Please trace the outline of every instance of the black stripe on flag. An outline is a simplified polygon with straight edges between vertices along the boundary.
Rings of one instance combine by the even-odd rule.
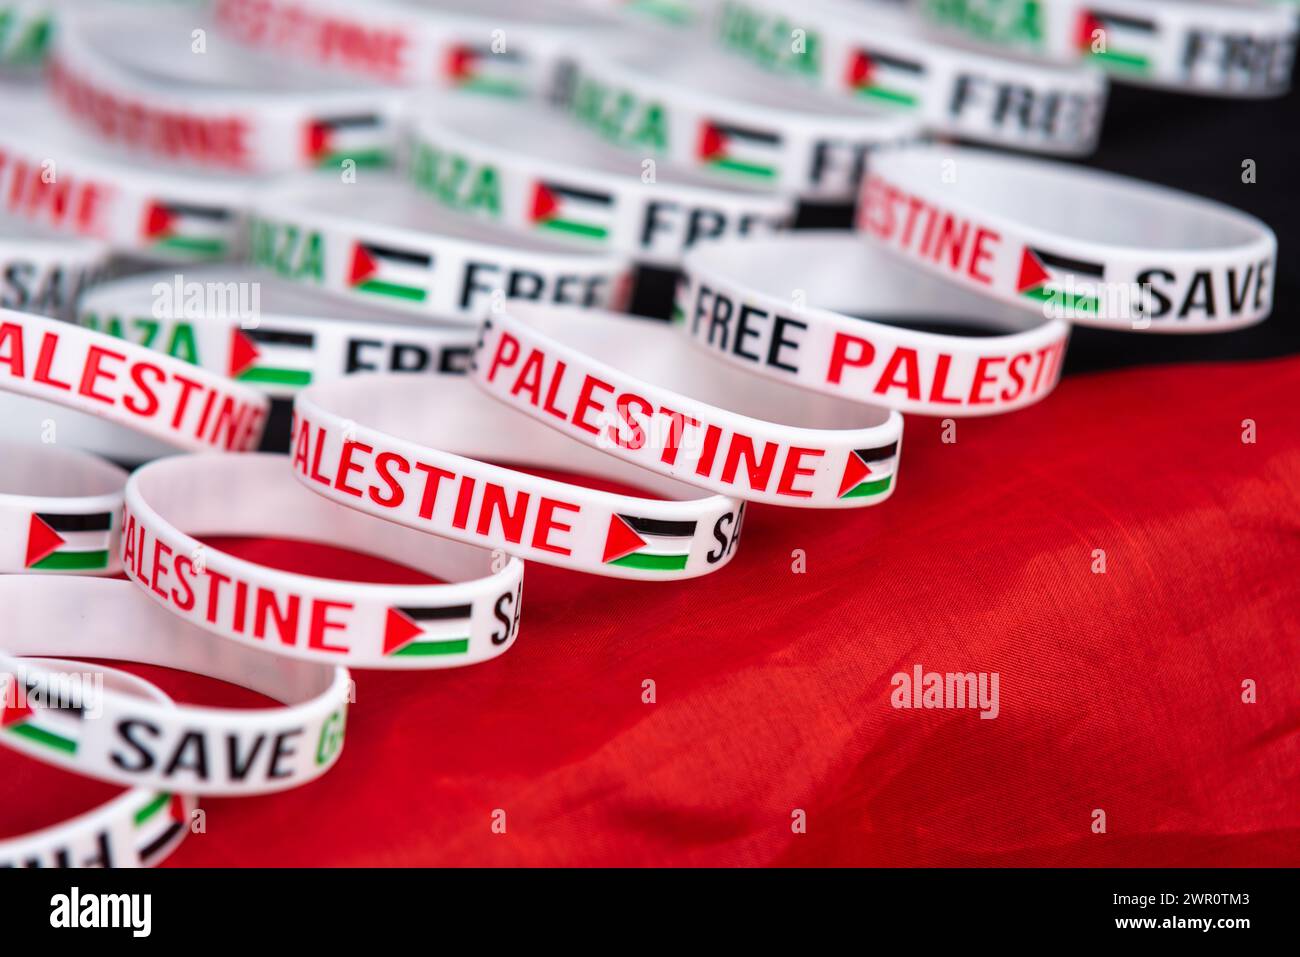
[[[423,622],[452,620],[468,618],[472,615],[472,605],[466,603],[465,605],[441,607],[400,607],[396,609],[414,621]]]
[[[543,184],[548,191],[561,196],[572,198],[577,200],[608,205],[612,205],[613,199],[611,194],[571,187],[549,181],[543,181]]]
[[[1151,33],[1156,32],[1156,23],[1152,20],[1121,14],[1117,14],[1094,9],[1089,11],[1095,19],[1102,21],[1104,25],[1119,28]]]
[[[332,130],[339,130],[380,126],[381,119],[376,113],[319,118],[315,121],[320,125],[328,127]]]
[[[283,345],[304,348],[312,348],[314,344],[314,334],[307,332],[297,332],[259,327],[257,328],[241,328],[241,332],[248,338],[258,343],[269,345]]]
[[[359,244],[369,253],[374,256],[428,269],[432,263],[432,255],[425,253],[415,253],[386,246],[363,242]]]
[[[677,521],[652,519],[620,514],[619,517],[638,533],[652,535],[671,537],[675,536],[684,537],[694,536],[698,524],[694,521]]]
[[[894,457],[897,453],[897,441],[888,445],[867,449],[855,449],[854,452],[862,461],[867,463],[877,461],[882,461]]]
[[[78,532],[107,531],[111,528],[112,512],[76,515],[36,513],[38,518],[56,532]]]
[[[186,216],[202,218],[224,222],[231,218],[230,210],[221,208],[198,206],[180,203],[158,203],[170,213],[180,216]]]
[[[1049,266],[1100,277],[1104,277],[1104,265],[1070,258],[1031,247],[1032,251],[1043,264]]]
[[[859,48],[874,64],[907,72],[919,74],[923,72],[923,64],[867,48]]]
[[[50,696],[47,685],[43,685],[40,681],[30,675],[26,682],[26,696],[30,699],[35,698],[41,702],[39,706],[42,710],[57,712],[66,716],[81,720],[85,719],[86,705],[82,704],[74,704],[61,701],[56,704],[50,704],[47,700]]]
[[[142,859],[146,861],[174,839],[185,826],[180,822],[173,822],[162,834],[139,851]]]
[[[780,134],[769,131],[718,123],[710,120],[707,124],[724,136],[773,145],[779,145],[781,141]]]
[[[521,55],[516,49],[505,49],[500,52],[494,51],[490,45],[467,45],[460,48],[470,52],[477,58],[499,60],[510,63],[520,62]]]

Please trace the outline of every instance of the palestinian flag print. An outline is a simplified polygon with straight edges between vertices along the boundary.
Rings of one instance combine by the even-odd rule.
[[[1148,73],[1152,65],[1150,48],[1158,36],[1155,21],[1123,14],[1108,13],[1096,8],[1080,10],[1076,36],[1077,48],[1088,58],[1102,66],[1135,73]]]
[[[336,167],[345,159],[352,159],[358,167],[375,167],[387,165],[392,157],[386,145],[387,131],[383,118],[377,114],[366,113],[315,119],[307,124],[305,136],[305,151],[308,161],[318,167]]]
[[[315,336],[311,333],[277,329],[261,326],[255,328],[232,328],[228,374],[232,379],[256,384],[300,388],[311,384],[314,365]]]
[[[383,646],[384,655],[388,657],[425,657],[464,654],[468,652],[472,610],[472,604],[443,607],[394,607],[388,609]]]
[[[1073,284],[1085,286],[1091,283],[1099,283],[1104,277],[1104,265],[1063,256],[1041,248],[1024,247],[1016,287],[1016,294],[1040,302],[1058,301],[1062,308],[1076,315],[1097,315],[1098,298],[1080,290],[1068,291],[1060,288],[1068,276]]]
[[[231,211],[222,208],[158,201],[153,201],[146,210],[143,226],[143,237],[153,248],[179,253],[195,258],[221,258],[227,253],[232,225]]]
[[[894,443],[874,448],[853,450],[849,453],[839,487],[838,498],[843,499],[876,496],[888,491],[892,483],[896,466],[898,443]]]
[[[851,53],[846,71],[845,82],[850,91],[857,97],[886,106],[898,108],[916,108],[920,102],[925,75],[924,64],[863,47],[857,47]]]
[[[356,291],[391,299],[398,299],[410,302],[423,302],[428,296],[427,284],[431,277],[433,258],[431,254],[370,243],[356,242],[353,247],[349,269],[349,284]]]
[[[142,864],[148,865],[165,855],[182,835],[188,823],[188,814],[183,797],[169,792],[160,792],[136,811],[133,821],[136,850]]]
[[[696,157],[699,162],[717,171],[754,180],[770,181],[776,178],[778,170],[773,162],[782,147],[782,138],[778,132],[742,127],[706,120],[700,124],[696,145]]]
[[[526,65],[520,55],[513,51],[494,52],[490,46],[482,45],[456,44],[450,47],[445,54],[443,68],[445,78],[457,88],[472,92],[478,92],[507,97],[521,97],[527,92],[524,71]]]
[[[605,241],[609,238],[613,216],[613,198],[611,194],[569,186],[552,181],[538,181],[533,186],[529,215],[533,228],[594,241]]]
[[[114,517],[111,512],[72,514],[34,513],[30,519],[24,567],[33,571],[52,572],[87,572],[107,569],[110,557],[110,541]]]
[[[6,684],[6,691],[0,695],[0,735],[19,737],[53,751],[71,755],[76,754],[80,732],[80,724],[84,717],[84,708],[71,705],[52,707],[33,705],[29,699],[32,693],[32,688],[22,689],[21,697],[16,675]]]
[[[618,514],[611,516],[602,562],[629,568],[658,571],[678,571],[686,568],[697,525],[695,521],[668,521]]]

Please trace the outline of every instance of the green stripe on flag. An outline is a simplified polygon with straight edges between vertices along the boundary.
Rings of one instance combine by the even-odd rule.
[[[892,476],[887,476],[881,479],[861,483],[842,496],[842,498],[850,498],[871,496],[886,491],[891,484]]]
[[[1132,71],[1146,73],[1150,68],[1150,59],[1142,54],[1129,54],[1112,51],[1092,53],[1092,57],[1108,65]]]
[[[608,238],[608,231],[605,227],[594,226],[582,223],[557,219],[539,222],[539,227],[592,239],[602,240]]]
[[[892,105],[912,107],[917,105],[918,97],[904,92],[877,87],[861,87],[857,92],[860,97],[883,101]]]
[[[359,168],[375,168],[388,166],[391,162],[390,152],[381,148],[372,148],[353,152],[341,151],[324,155],[317,160],[317,168],[325,168],[339,165],[345,160],[350,159],[354,161]]]
[[[106,549],[97,551],[67,552],[55,552],[30,566],[33,569],[59,571],[68,571],[98,569],[106,568],[109,563],[109,553]]]
[[[638,553],[633,553],[607,563],[624,567],[650,570],[683,570],[686,566],[689,555],[669,555]]]
[[[224,255],[226,251],[226,242],[220,239],[210,238],[190,238],[175,236],[160,240],[154,244],[155,247],[204,256],[219,257]]]
[[[236,378],[240,381],[291,386],[305,386],[310,385],[312,377],[311,371],[273,368],[268,367],[264,368],[252,367],[239,374]]]
[[[427,291],[419,288],[375,280],[368,280],[358,284],[355,288],[366,292],[419,302],[424,301],[427,295]]]
[[[1068,309],[1080,314],[1093,315],[1098,314],[1099,302],[1095,297],[1076,294],[1057,293],[1043,286],[1024,291],[1022,296],[1044,303],[1058,301],[1063,308]]]
[[[147,821],[161,810],[167,807],[172,797],[170,793],[164,792],[160,792],[151,802],[142,808],[135,814],[134,821],[135,825],[139,826]]]
[[[453,654],[461,654],[468,651],[469,638],[432,641],[417,641],[405,646],[393,654],[393,657],[417,657]]]
[[[456,88],[470,92],[511,97],[521,97],[524,93],[524,86],[518,82],[503,79],[483,78],[477,78],[461,82]]]
[[[78,747],[75,741],[37,727],[25,723],[12,726],[9,730],[16,735],[26,738],[32,742],[63,751],[74,755]]]
[[[710,163],[716,168],[730,172],[767,179],[773,178],[776,174],[775,169],[757,164],[722,158],[714,160]]]

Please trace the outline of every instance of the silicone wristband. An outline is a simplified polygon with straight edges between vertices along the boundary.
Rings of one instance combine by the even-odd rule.
[[[45,442],[52,438],[62,446],[90,452],[119,464],[131,466],[154,458],[175,454],[176,447],[137,432],[130,428],[112,423],[88,413],[77,412],[52,403],[8,392],[0,387],[0,439],[22,443]]]
[[[153,867],[164,859],[188,836],[190,819],[198,803],[193,796],[133,787],[100,806],[59,824],[13,838],[0,839],[0,867],[109,868]],[[39,658],[22,660],[23,667],[41,669],[29,685],[25,673],[0,690],[0,719],[12,719],[0,726],[0,733],[40,734],[41,728],[34,710],[30,714],[24,705],[27,693],[41,689],[41,678],[53,672],[68,672],[73,667],[103,675],[104,687],[172,707],[173,701],[157,687],[133,674],[99,664]],[[44,710],[40,717],[53,722],[76,721],[73,704],[82,703],[75,696],[59,699],[59,703],[70,706],[55,712]]]
[[[34,87],[20,96],[11,87],[0,95],[0,214],[27,220],[56,230],[104,240],[116,250],[139,252],[160,260],[222,259],[239,253],[251,185],[245,180],[208,174],[164,171],[142,167],[138,161],[110,156],[53,113],[53,104]]]
[[[1049,153],[1079,155],[1092,152],[1099,136],[1107,90],[1106,76],[1093,68],[1060,66],[1023,57],[997,56],[936,41],[919,28],[908,12],[879,2],[822,0],[793,12],[779,0],[723,0],[716,13],[713,34],[718,45],[764,67],[836,96],[918,118],[931,130],[1015,148]],[[793,30],[804,31],[800,52],[792,52]]]
[[[304,784],[326,773],[340,755],[352,683],[347,669],[300,661],[214,638],[148,601],[129,581],[80,577],[25,576],[0,578],[0,606],[7,610],[0,638],[0,672],[17,673],[23,664],[15,655],[91,656],[174,668],[237,684],[284,703],[275,708],[233,709],[185,705],[163,706],[106,690],[99,697],[102,713],[100,719],[69,722],[67,741],[13,732],[16,722],[7,725],[0,742],[45,761],[93,777],[130,786],[222,796],[274,793]]]
[[[450,208],[527,233],[543,235],[591,249],[609,248],[632,255],[642,262],[665,267],[679,266],[682,252],[702,240],[731,236],[769,233],[787,227],[794,217],[794,197],[723,188],[702,176],[666,167],[649,176],[641,158],[610,146],[584,130],[558,131],[554,119],[518,105],[448,98],[413,123],[410,175],[417,188]]]
[[[1275,233],[1258,219],[1220,203],[1113,174],[1068,165],[1009,157],[974,149],[915,148],[890,152],[875,159],[864,186],[857,220],[867,237],[941,275],[986,295],[1042,313],[1060,313],[1078,324],[1159,332],[1218,332],[1244,327],[1265,319],[1271,310],[1276,254]]]
[[[608,53],[588,45],[558,72],[552,100],[580,124],[640,158],[659,158],[747,188],[797,193],[808,198],[842,200],[850,198],[872,147],[915,137],[919,125],[909,117],[879,115],[834,103],[811,92],[790,87],[749,68],[722,64],[706,50],[684,50],[674,37],[674,54],[662,49]]]
[[[500,404],[486,401],[466,379],[416,380],[390,377],[359,377],[305,390],[296,397],[293,469],[298,480],[318,494],[351,507],[421,531],[503,550],[531,560],[618,578],[669,580],[696,577],[719,569],[732,558],[743,520],[743,504],[729,497],[701,495],[700,491],[614,459],[543,427]],[[486,463],[482,459],[514,462],[528,467],[589,473],[649,490],[667,499],[654,499],[590,488]]]
[[[350,158],[358,167],[390,163],[405,95],[391,88],[356,88],[315,71],[286,74],[283,64],[251,56],[239,47],[215,41],[196,51],[193,30],[206,24],[194,11],[147,9],[69,18],[58,32],[48,69],[51,91],[66,114],[100,139],[160,160],[249,174],[334,166]]]
[[[103,284],[81,298],[78,321],[86,327],[109,333],[247,384],[273,397],[290,397],[301,387],[359,372],[382,371],[416,374],[463,374],[468,368],[477,333],[465,326],[438,326],[397,313],[386,315],[309,292],[246,267],[220,266],[187,270],[184,275],[166,272],[137,275]],[[256,288],[256,308],[214,308],[188,304],[185,298],[195,290],[216,295],[233,290],[227,298],[251,300]]]
[[[809,231],[786,238],[710,244],[688,254],[675,317],[696,344],[751,372],[823,393],[917,413],[947,416],[976,416],[1005,412],[1036,402],[1052,390],[1058,378],[1070,329],[1057,318],[1009,335],[966,337],[919,331],[889,324],[904,320],[925,324],[939,320],[1019,331],[1032,322],[1022,312],[992,302],[896,262],[839,231]]]
[[[620,305],[627,294],[629,262],[622,256],[575,251],[560,244],[512,234],[442,210],[396,180],[343,185],[326,176],[296,190],[269,191],[257,202],[252,241],[252,261],[277,275],[325,291],[450,320],[477,323],[496,296],[595,307]]]
[[[476,0],[473,11],[457,9],[450,3],[368,1],[361,5],[348,0],[215,0],[213,14],[216,25],[239,42],[311,63],[396,84],[423,87],[433,85],[459,90],[510,97],[527,96],[543,89],[560,54],[571,45],[597,41],[591,12],[568,11],[557,5],[538,6],[524,0],[512,2]]]
[[[77,574],[115,574],[121,569],[116,557],[120,536],[120,515],[127,472],[93,455],[73,449],[49,445],[16,444],[0,439],[0,574],[19,572],[67,572]]]
[[[1012,48],[1066,62],[1082,60],[1105,69],[1118,81],[1221,95],[1259,97],[1281,95],[1289,87],[1297,34],[1296,11],[1276,4],[1167,0],[987,0],[923,0],[917,5],[924,16],[953,33],[1002,48]]]
[[[0,310],[0,391],[11,391],[101,417],[186,450],[213,448],[241,451],[258,447],[270,401],[256,390],[119,339],[52,319]]]
[[[105,244],[91,239],[54,236],[24,221],[6,218],[0,221],[0,308],[39,313],[66,319],[82,291],[100,278],[107,264],[108,250]]]
[[[402,669],[448,668],[477,663],[505,653],[517,635],[524,563],[450,541],[430,541],[427,536],[363,515],[306,492],[291,476],[284,455],[172,456],[143,466],[128,480],[123,525],[122,561],[126,574],[160,604],[189,623],[235,641],[296,658],[371,668]],[[201,543],[192,533],[263,536],[317,541],[326,533],[331,543],[381,556],[451,583],[419,585],[348,582],[273,569]]]
[[[489,395],[578,440],[653,471],[729,496],[789,506],[831,508],[875,505],[892,494],[902,433],[902,416],[768,382],[714,360],[681,341],[680,334],[668,326],[626,316],[518,306],[491,317],[476,357],[473,379]]]

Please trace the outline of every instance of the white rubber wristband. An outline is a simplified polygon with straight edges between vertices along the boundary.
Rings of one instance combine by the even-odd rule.
[[[251,187],[246,180],[230,176],[149,169],[127,158],[112,156],[57,115],[53,103],[37,87],[21,90],[7,86],[0,94],[0,215],[23,219],[60,231],[105,240],[116,250],[135,252],[155,259],[189,261],[227,258],[240,254]]]
[[[0,389],[47,401],[124,425],[178,448],[193,450],[213,448],[240,452],[258,447],[269,408],[267,397],[249,387],[109,335],[43,317],[0,310]]]
[[[420,3],[373,0],[360,4],[347,0],[214,0],[213,15],[217,27],[242,43],[313,64],[395,84],[420,87],[437,86],[463,91],[510,97],[528,96],[543,90],[561,53],[575,45],[599,41],[601,23],[588,11],[570,10],[554,3],[540,7],[529,0],[475,0],[472,11],[443,0],[424,0]]]
[[[68,319],[81,292],[97,281],[107,265],[108,249],[104,243],[92,239],[56,236],[25,221],[6,217],[0,223],[0,308],[37,313]]]
[[[464,374],[478,334],[468,326],[439,326],[398,313],[382,314],[373,308],[316,294],[242,266],[214,266],[186,270],[185,274],[162,272],[137,275],[105,283],[91,290],[80,300],[78,322],[88,328],[118,336],[252,386],[273,397],[289,397],[308,384],[333,380],[356,372],[383,371],[414,374]]]
[[[858,208],[859,226],[871,240],[981,294],[1080,324],[1152,332],[1218,332],[1244,327],[1262,321],[1271,312],[1277,243],[1273,231],[1257,218],[1220,203],[1118,175],[1059,163],[1010,157],[976,149],[917,147],[883,152],[873,159]]]
[[[7,608],[0,644],[0,672],[17,673],[23,655],[89,656],[157,665],[231,682],[284,703],[274,708],[236,709],[179,705],[170,708],[104,689],[100,719],[76,722],[59,745],[12,733],[0,736],[5,745],[82,774],[130,786],[217,796],[251,795],[281,791],[312,781],[330,769],[340,755],[352,683],[347,669],[300,661],[212,637],[150,602],[131,582],[81,577],[0,576],[0,606]]]
[[[678,267],[682,253],[703,239],[770,233],[788,226],[794,215],[794,197],[724,187],[700,175],[666,166],[650,176],[643,160],[631,153],[616,149],[585,130],[566,128],[551,117],[513,103],[488,103],[459,97],[443,99],[413,123],[410,175],[416,187],[447,207],[524,232],[549,237],[589,249],[611,249],[634,255],[639,261],[663,267]]]
[[[1093,151],[1099,135],[1107,91],[1106,75],[1092,68],[1060,66],[1023,57],[998,56],[942,42],[926,34],[905,9],[866,0],[819,0],[793,11],[779,0],[722,0],[712,29],[717,44],[769,69],[836,96],[918,118],[931,130],[1020,149],[1079,156]],[[793,52],[794,30],[802,31],[801,52]]]
[[[990,301],[894,261],[850,235],[833,231],[810,231],[783,238],[709,244],[689,254],[674,316],[694,341],[718,357],[754,373],[828,394],[915,413],[948,416],[975,416],[1005,412],[1036,402],[1051,391],[1059,377],[1070,326],[1059,319],[1036,324],[1022,312]],[[925,324],[938,322],[1017,330],[1013,334],[969,337],[925,332],[890,324],[901,321]]]
[[[1061,62],[1085,61],[1106,70],[1117,81],[1226,96],[1265,97],[1283,94],[1289,87],[1297,39],[1297,11],[1275,2],[1242,3],[1235,0],[1049,0],[1043,3],[1032,0],[922,0],[916,5],[924,16],[954,34],[1001,48],[1012,48]]]
[[[55,825],[12,838],[0,839],[0,868],[134,868],[155,866],[168,856],[188,835],[191,817],[198,804],[193,796],[143,788],[131,788],[96,808]],[[41,741],[50,741],[44,722],[56,723],[55,734],[64,741],[73,740],[57,734],[57,724],[79,720],[77,707],[84,707],[95,693],[94,684],[86,693],[82,675],[101,675],[104,688],[172,707],[172,699],[150,682],[127,672],[102,665],[59,659],[21,658],[24,671],[0,691],[0,739],[13,734],[27,734]],[[27,701],[28,694],[46,694],[46,700],[65,706],[57,710],[42,709],[39,717]],[[42,680],[54,675],[71,679],[61,687],[49,688]],[[38,669],[28,676],[27,668]]]
[[[294,475],[310,489],[334,501],[421,531],[506,551],[539,562],[620,578],[668,580],[696,577],[720,569],[732,558],[743,520],[743,504],[733,498],[711,495],[617,460],[540,425],[501,404],[487,401],[467,379],[412,380],[408,377],[359,377],[302,391],[295,400]],[[584,473],[646,489],[665,498],[656,499],[590,488],[488,463],[484,459],[535,468]]]
[[[390,163],[407,94],[388,88],[345,83],[319,71],[286,71],[283,64],[254,56],[218,35],[208,39],[205,18],[190,10],[137,9],[69,17],[58,32],[49,64],[51,90],[62,111],[101,140],[161,161],[250,174],[339,166],[347,158],[360,167]],[[195,30],[204,33],[202,49],[196,49]]]
[[[874,114],[822,98],[812,92],[789,87],[750,68],[720,62],[709,50],[675,42],[672,48],[611,51],[585,46],[558,73],[552,99],[577,122],[638,157],[665,160],[747,188],[797,193],[808,198],[839,200],[850,198],[872,146],[914,138],[920,128],[913,118]]]
[[[384,178],[349,185],[325,175],[299,187],[269,190],[257,201],[252,243],[252,262],[281,277],[321,290],[444,319],[476,324],[497,297],[593,307],[620,306],[628,294],[629,264],[626,256],[575,251],[557,243],[514,235],[437,207],[408,185]]]
[[[521,306],[494,315],[487,324],[471,377],[489,395],[576,439],[652,471],[729,496],[781,505],[815,508],[855,507],[876,504],[892,494],[902,433],[902,415],[769,382],[719,362],[690,347],[672,327],[627,316]]]
[[[119,572],[120,515],[127,476],[126,471],[92,454],[61,446],[11,443],[0,438],[0,573],[37,572],[101,575]]]
[[[374,519],[311,494],[294,481],[284,455],[173,456],[141,467],[126,486],[121,560],[126,573],[158,603],[190,623],[232,640],[291,657],[370,668],[407,669],[447,668],[477,663],[505,653],[517,635],[524,563],[451,541],[430,539],[408,529]],[[403,564],[449,583],[415,585],[350,582],[277,570],[200,543],[195,534],[268,536],[296,540],[322,541]]]

